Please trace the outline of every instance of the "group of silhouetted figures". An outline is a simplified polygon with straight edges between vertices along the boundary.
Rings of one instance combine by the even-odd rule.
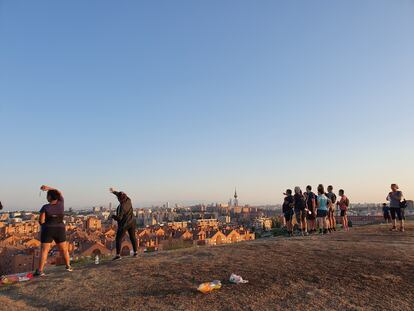
[[[293,225],[292,220],[295,215],[298,226],[298,233],[305,236],[315,233],[324,234],[330,233],[336,230],[336,208],[339,208],[342,226],[345,231],[349,230],[347,213],[350,205],[350,202],[343,189],[339,190],[338,194],[340,198],[338,200],[336,195],[333,191],[333,185],[328,185],[326,193],[323,185],[319,183],[316,194],[312,191],[312,187],[308,185],[304,194],[299,186],[295,187],[293,195],[291,189],[286,190],[282,209],[289,236],[293,236]],[[404,231],[404,210],[407,205],[407,203],[397,184],[391,184],[391,190],[386,199],[389,203],[389,208],[386,203],[388,216],[386,214],[384,206],[384,217],[388,217],[391,219],[393,225],[391,231],[397,231],[397,225],[396,218],[400,221],[399,231]]]

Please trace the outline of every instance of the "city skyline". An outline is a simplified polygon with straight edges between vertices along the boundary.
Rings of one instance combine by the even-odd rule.
[[[130,0],[117,5],[104,1],[73,1],[69,3],[1,1],[0,6],[0,129],[1,134],[0,199],[6,210],[24,209],[37,210],[45,203],[45,195],[39,196],[39,185],[46,184],[62,189],[68,207],[88,207],[113,201],[107,189],[112,186],[129,194],[137,207],[146,202],[228,202],[236,185],[242,205],[282,204],[284,190],[300,185],[303,191],[307,185],[333,184],[336,192],[342,187],[352,202],[384,202],[391,183],[398,183],[407,199],[414,199],[414,146],[411,142],[414,131],[414,43],[412,39],[414,3],[410,1],[381,1],[300,1],[290,2],[210,1],[206,3],[182,2],[138,3]]]

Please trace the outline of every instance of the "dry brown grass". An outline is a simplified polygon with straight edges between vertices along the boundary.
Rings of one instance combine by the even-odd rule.
[[[339,232],[331,235],[289,239],[275,238],[224,246],[182,250],[144,255],[136,259],[128,258],[120,261],[79,267],[72,274],[56,271],[41,279],[0,289],[0,309],[25,311],[38,309],[49,310],[249,310],[413,310],[414,296],[414,224],[410,224],[406,233],[389,232],[387,227],[380,225],[357,228],[349,232]],[[199,283],[220,278],[223,282],[223,289],[207,294],[197,293],[196,288]],[[248,284],[234,285],[227,282],[231,273],[236,273],[249,280]]]

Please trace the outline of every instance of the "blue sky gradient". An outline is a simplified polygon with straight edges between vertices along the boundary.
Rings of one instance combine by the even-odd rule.
[[[288,187],[322,183],[344,188],[353,202],[379,202],[383,200],[391,182],[398,182],[408,198],[414,198],[413,140],[414,128],[414,2],[378,0],[352,1],[83,1],[11,1],[0,1],[0,126],[1,132],[0,199],[7,209],[37,209],[45,200],[37,195],[42,183],[62,188],[66,196],[67,206],[82,207],[106,203],[113,200],[106,189],[113,186],[129,193],[137,206],[160,202],[226,202],[237,185],[241,203],[280,203],[283,191]]]

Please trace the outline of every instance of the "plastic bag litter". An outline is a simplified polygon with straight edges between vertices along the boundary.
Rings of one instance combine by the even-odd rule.
[[[214,290],[220,289],[222,286],[221,282],[219,280],[215,280],[211,282],[201,283],[197,289],[197,290],[203,293],[207,293],[210,292]]]
[[[235,274],[231,274],[230,278],[229,279],[229,280],[231,283],[240,284],[248,283],[248,280],[244,280],[241,276]]]

